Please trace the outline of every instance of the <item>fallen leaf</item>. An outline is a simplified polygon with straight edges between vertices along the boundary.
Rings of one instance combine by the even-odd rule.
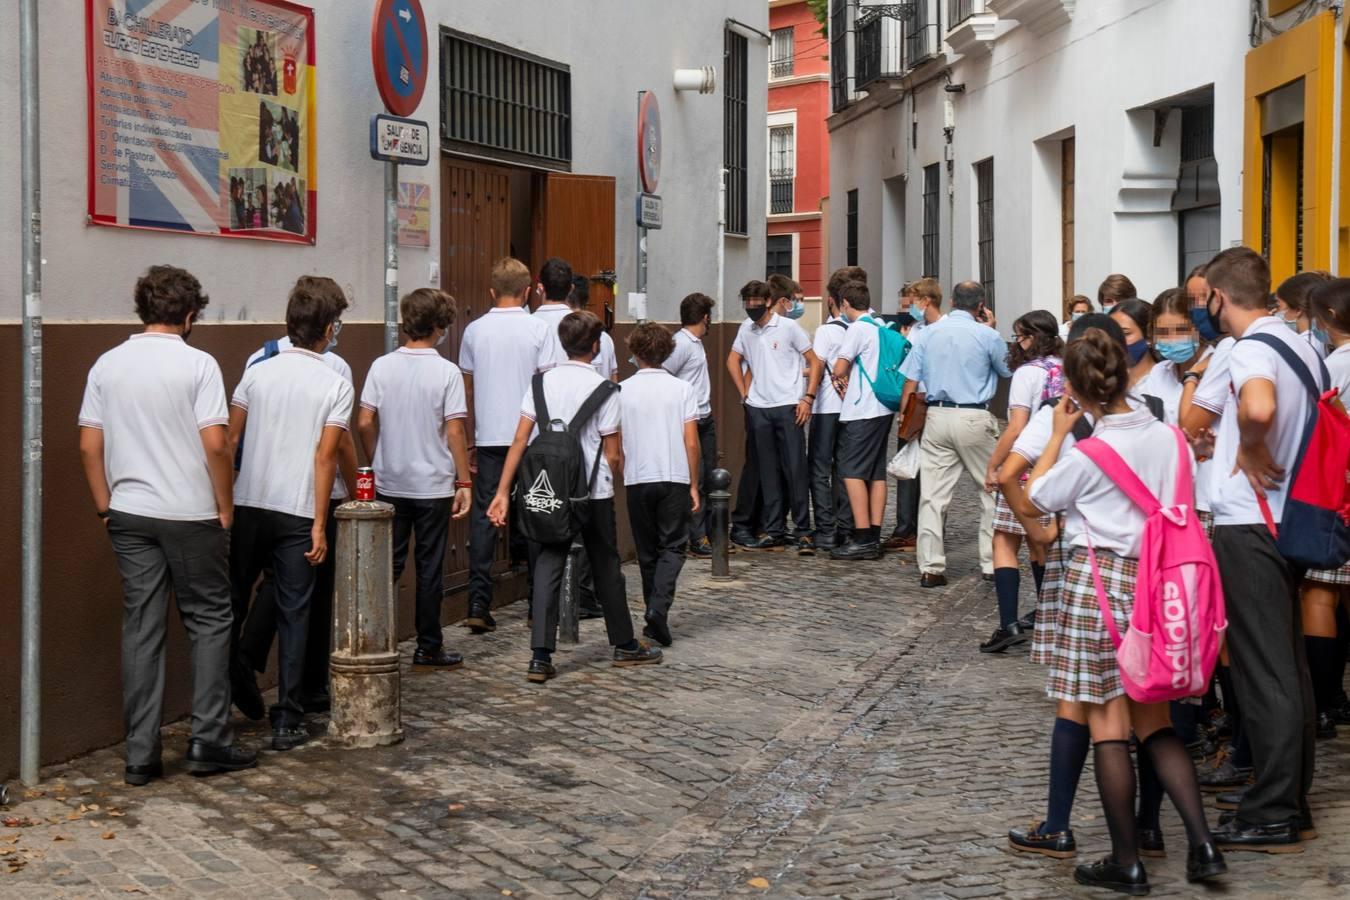
[[[119,818],[125,816],[125,813],[115,810],[109,810],[108,813],[109,816]]]
[[[317,870],[318,867],[315,865],[310,865],[306,868],[311,871]]]
[[[4,857],[9,856],[17,852],[16,848],[11,847],[6,849],[0,850],[0,857]]]
[[[448,805],[448,811],[452,812],[456,812],[461,811],[465,808],[465,804],[461,803],[453,803]]]
[[[67,841],[70,839],[65,836],[61,834],[58,834],[53,837],[53,842],[60,841]]]
[[[115,839],[115,834],[112,832],[105,832],[102,836],[102,840],[111,840]]]
[[[98,828],[100,824],[98,821],[93,820],[89,820],[87,823],[90,827],[94,828]]]
[[[513,892],[508,889],[503,889],[501,892],[503,896],[512,896]]]
[[[131,893],[139,894],[147,893],[141,888],[134,885],[124,885],[120,890],[124,893],[133,894]]]
[[[0,837],[0,841],[3,841],[7,843],[16,843],[20,838],[20,834],[15,834],[3,837]]]
[[[65,818],[69,821],[75,821],[83,818],[82,814],[78,812],[70,812]]]
[[[96,812],[100,810],[100,806],[97,804],[90,804],[87,809],[90,811]]]
[[[91,807],[85,804],[80,804],[79,808],[79,812],[83,813],[84,812],[88,812]]]
[[[766,890],[771,886],[767,878],[759,877],[749,879],[748,885],[757,889]]]

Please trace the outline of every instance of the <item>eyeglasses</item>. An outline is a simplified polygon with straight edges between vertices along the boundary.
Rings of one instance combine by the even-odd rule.
[[[1026,340],[1031,340],[1035,337],[1029,334],[1023,333],[1016,333],[1014,336],[1015,340],[1019,341]]]
[[[336,338],[340,333],[342,329],[343,323],[341,319],[333,321],[333,336]]]

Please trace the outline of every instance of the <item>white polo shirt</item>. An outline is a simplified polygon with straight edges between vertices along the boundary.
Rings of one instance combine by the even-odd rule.
[[[698,421],[698,407],[694,391],[690,385],[660,368],[642,369],[621,383],[620,405],[624,459],[625,485],[668,482],[690,485],[691,480],[683,430],[687,423]]]
[[[189,346],[176,334],[142,333],[101,355],[89,372],[79,416],[79,425],[103,430],[105,471],[111,491],[110,509],[127,514],[177,521],[212,520],[219,515],[200,434],[203,428],[229,424],[220,367],[210,355]]]
[[[547,324],[521,307],[494,307],[467,325],[461,340],[459,367],[462,373],[473,377],[475,445],[485,447],[510,447],[520,418],[516,413],[520,396],[528,391],[533,374],[550,364],[552,356],[552,340]]]
[[[706,351],[700,338],[696,337],[686,328],[682,328],[673,335],[674,349],[671,355],[663,364],[664,369],[691,386],[698,405],[698,418],[703,419],[711,415],[710,390],[710,378]]]
[[[844,399],[835,391],[831,377],[834,365],[840,355],[839,351],[848,330],[848,321],[835,316],[817,328],[813,340],[813,351],[824,366],[824,374],[813,408],[813,414],[819,415],[840,414]]]
[[[402,348],[376,359],[369,370],[361,396],[361,406],[378,414],[379,434],[372,465],[375,470],[377,491],[388,496],[419,499],[452,497],[457,470],[447,442],[446,422],[467,417],[466,396],[461,371],[433,348]]]
[[[314,517],[314,481],[315,455],[324,429],[329,426],[349,429],[354,397],[353,387],[323,362],[321,354],[293,347],[262,364],[246,369],[230,403],[248,412],[243,443],[243,456],[234,488],[235,505],[254,507],[309,519]]]
[[[1228,379],[1235,399],[1234,414],[1221,416],[1217,427],[1214,457],[1217,468],[1212,477],[1210,501],[1216,525],[1263,524],[1264,520],[1253,489],[1245,474],[1236,468],[1236,457],[1240,442],[1239,417],[1236,413],[1242,389],[1249,381],[1266,380],[1276,387],[1276,417],[1265,439],[1275,463],[1286,470],[1286,478],[1266,494],[1272,517],[1277,524],[1282,518],[1285,497],[1297,456],[1311,400],[1302,380],[1273,349],[1255,341],[1237,340],[1228,354]],[[1311,369],[1314,379],[1320,380],[1320,361],[1313,347],[1304,339],[1290,331],[1277,316],[1265,316],[1252,323],[1242,337],[1260,333],[1270,334],[1290,346]],[[1212,412],[1223,412],[1211,405],[1214,394],[1222,385],[1212,385],[1202,399],[1198,390],[1194,401]],[[1208,369],[1201,386],[1211,377]]]
[[[350,365],[341,357],[330,350],[321,354],[321,358],[327,366],[346,380],[349,384],[353,384],[353,377]],[[335,476],[331,498],[335,500],[345,500],[349,495],[340,471]],[[260,348],[248,357],[245,367],[250,367],[257,362],[265,361],[266,346]],[[277,340],[278,352],[289,349],[293,346],[288,335],[284,335]]]
[[[879,366],[880,338],[878,327],[865,321],[860,318],[851,324],[839,349],[839,358],[852,361],[853,366],[846,393],[843,399],[840,417],[841,422],[858,421],[894,415],[893,411],[884,406],[875,396],[873,389],[859,368],[864,366],[868,373],[875,375]]]
[[[545,401],[551,419],[567,423],[599,384],[606,380],[591,366],[585,363],[568,361],[545,372],[543,381]],[[618,433],[621,427],[621,411],[618,393],[613,393],[582,428],[579,435],[587,474],[599,453],[599,466],[591,493],[592,499],[608,499],[614,496],[613,475],[601,449],[601,437]],[[535,421],[536,417],[532,386],[527,385],[523,398],[519,403],[519,416]],[[537,424],[531,436],[531,442],[538,431]]]
[[[753,377],[746,404],[752,407],[771,408],[796,405],[803,398],[803,354],[811,348],[811,341],[797,323],[773,313],[762,327],[747,319],[741,326],[731,349],[742,356]]]
[[[563,303],[548,302],[542,305],[532,314],[547,324],[553,339],[549,362],[543,367],[546,369],[567,362],[568,357],[562,346],[558,333],[558,326],[567,315],[575,311],[569,306]],[[593,366],[602,377],[610,380],[617,372],[617,357],[614,342],[608,333],[602,331],[599,338],[600,350],[593,360]]]

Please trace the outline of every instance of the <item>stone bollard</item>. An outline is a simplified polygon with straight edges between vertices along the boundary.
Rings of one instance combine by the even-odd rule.
[[[579,540],[575,540],[570,547],[565,564],[560,588],[559,609],[559,640],[564,643],[575,644],[579,643],[579,612],[581,569],[581,560],[584,549]]]
[[[397,645],[397,613],[392,572],[392,528],[394,512],[391,504],[378,501],[355,501],[337,508],[338,534],[335,551],[334,646],[330,659],[331,708],[329,734],[348,747],[373,747],[393,744],[402,741],[399,655]]]
[[[719,581],[732,580],[729,561],[729,519],[731,475],[727,470],[718,468],[711,473],[708,490],[706,494],[709,509],[708,529],[710,534],[712,550],[712,579]]]

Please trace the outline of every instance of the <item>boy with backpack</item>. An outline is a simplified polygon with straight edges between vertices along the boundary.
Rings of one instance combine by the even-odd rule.
[[[855,280],[840,287],[837,294],[843,302],[842,313],[850,322],[832,370],[836,385],[846,384],[840,416],[841,436],[838,445],[838,469],[848,494],[854,525],[851,541],[830,553],[832,560],[877,559],[881,557],[880,530],[884,515],[887,489],[886,478],[887,444],[904,381],[898,370],[910,345],[899,332],[869,316],[870,293],[866,284]]]
[[[657,323],[640,324],[628,337],[628,348],[639,364],[639,371],[621,384],[621,416],[624,472],[629,518],[642,577],[646,627],[643,634],[668,647],[673,642],[667,619],[683,564],[690,512],[700,509],[699,468],[698,401],[692,387],[661,367],[675,347],[670,333]]]
[[[530,682],[544,683],[557,675],[551,657],[556,645],[560,586],[567,555],[574,538],[580,534],[591,565],[610,643],[614,646],[613,665],[623,667],[661,662],[661,651],[636,641],[623,588],[615,525],[613,481],[623,466],[620,405],[617,386],[598,374],[592,364],[603,328],[598,318],[588,312],[574,312],[562,319],[558,332],[569,361],[535,376],[519,405],[521,417],[487,516],[498,529],[507,523],[512,487],[519,473],[514,514],[527,538],[539,544],[532,585],[532,657],[526,677]]]
[[[855,280],[866,283],[866,272],[858,267],[852,266],[835,270],[827,284],[825,301],[828,318],[816,331],[813,340],[813,350],[831,384],[820,389],[813,408],[808,437],[808,467],[810,472],[815,543],[818,550],[828,552],[845,542],[853,520],[838,469],[836,456],[842,400],[841,383],[834,375],[834,367],[850,321],[842,315],[843,302],[838,295],[843,285]]]
[[[452,670],[462,665],[462,655],[444,650],[441,620],[443,568],[450,520],[467,518],[472,500],[465,425],[467,407],[461,370],[437,351],[454,319],[453,298],[441,291],[423,287],[401,298],[402,327],[409,341],[402,347],[375,360],[368,373],[361,397],[356,427],[375,472],[378,498],[394,506],[393,547],[393,579],[397,583],[407,561],[411,539],[415,539],[417,648],[412,662],[415,670]]]

